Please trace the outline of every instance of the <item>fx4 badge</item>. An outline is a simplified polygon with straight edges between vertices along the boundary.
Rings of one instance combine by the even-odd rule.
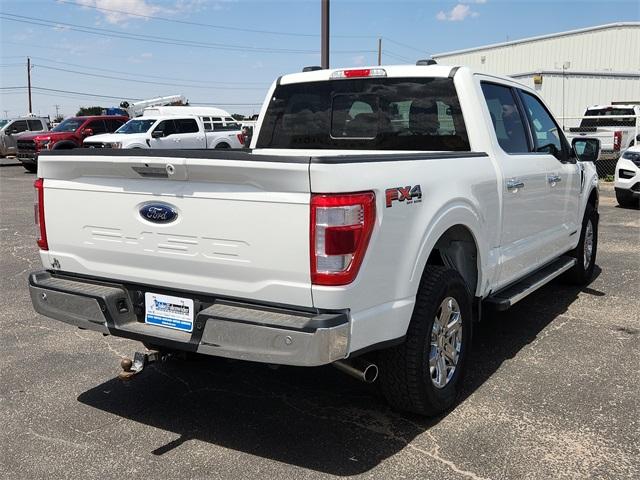
[[[414,186],[398,187],[386,189],[385,193],[386,201],[386,208],[392,207],[394,201],[405,202],[408,204],[417,203],[421,202],[422,194],[420,185],[416,185]]]

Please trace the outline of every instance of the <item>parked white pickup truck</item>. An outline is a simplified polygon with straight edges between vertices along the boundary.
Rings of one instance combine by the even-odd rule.
[[[91,136],[84,141],[83,146],[89,148],[150,149],[205,149],[242,148],[244,140],[240,125],[230,117],[221,115],[216,117],[217,112],[211,112],[206,115],[190,114],[186,112],[190,107],[161,107],[145,110],[145,115],[129,121],[113,133]],[[180,109],[186,111],[182,115],[175,113],[155,113],[168,108]]]
[[[610,105],[595,105],[587,108],[579,126],[569,128],[567,134],[570,140],[579,136],[599,139],[601,144],[600,160],[616,160],[625,149],[634,145],[640,140],[640,105],[632,104],[612,104]]]
[[[88,330],[139,340],[160,351],[184,351],[266,363],[305,366],[333,364],[369,382],[377,378],[388,401],[397,408],[431,416],[454,404],[471,346],[472,320],[480,320],[483,306],[505,310],[561,273],[580,285],[590,281],[595,267],[598,225],[598,180],[593,163],[577,161],[597,159],[599,142],[582,138],[571,148],[558,125],[534,91],[510,79],[477,73],[465,68],[432,65],[320,70],[282,76],[269,89],[249,152],[135,150],[53,151],[42,154],[36,182],[40,256],[45,269],[30,274],[30,294],[37,312]],[[138,372],[145,360],[135,360]]]

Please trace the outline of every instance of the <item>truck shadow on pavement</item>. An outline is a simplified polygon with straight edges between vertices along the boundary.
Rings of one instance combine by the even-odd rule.
[[[192,360],[171,359],[165,363],[152,365],[130,382],[123,382],[115,378],[81,394],[78,401],[114,415],[177,434],[178,438],[166,444],[154,445],[151,439],[144,440],[153,455],[162,455],[176,448],[189,448],[184,443],[194,439],[241,452],[329,474],[344,476],[367,472],[384,460],[402,450],[417,437],[452,413],[430,419],[396,413],[389,408],[374,386],[363,384],[330,367],[308,369],[289,367],[271,368],[265,365],[211,358]],[[476,326],[474,342],[460,403],[466,401],[486,381],[499,370],[503,362],[516,356],[519,351],[535,340],[541,331],[567,310],[581,289],[554,282],[535,293],[507,312],[489,314]],[[426,437],[421,440],[421,449],[431,450],[436,446]],[[603,293],[586,288],[583,293],[598,295]]]

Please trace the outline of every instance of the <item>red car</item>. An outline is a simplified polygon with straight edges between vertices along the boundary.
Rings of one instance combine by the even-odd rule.
[[[126,116],[101,115],[103,116],[84,116],[67,118],[51,131],[41,133],[21,135],[17,141],[17,157],[28,172],[37,172],[37,158],[40,151],[47,149],[71,149],[81,147],[85,138],[97,134],[112,133],[129,120]]]

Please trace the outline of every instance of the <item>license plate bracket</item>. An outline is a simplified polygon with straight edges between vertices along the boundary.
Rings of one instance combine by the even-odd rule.
[[[194,320],[194,303],[193,299],[149,292],[145,292],[145,323],[181,331],[186,332],[192,332]]]

